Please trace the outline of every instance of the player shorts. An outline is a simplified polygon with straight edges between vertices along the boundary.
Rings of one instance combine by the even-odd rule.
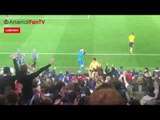
[[[133,47],[134,45],[134,43],[133,42],[129,42],[129,47]]]

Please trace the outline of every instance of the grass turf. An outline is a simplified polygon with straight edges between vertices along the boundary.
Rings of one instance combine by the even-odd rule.
[[[141,69],[147,67],[153,68],[160,65],[160,56],[136,56],[132,55],[124,56],[103,55],[99,56],[95,55],[93,56],[87,55],[87,53],[98,53],[121,54],[129,54],[128,37],[131,32],[135,32],[134,33],[136,37],[135,39],[134,54],[160,54],[160,46],[159,48],[160,40],[160,33],[159,35],[160,27],[160,16],[148,15],[147,16],[143,15],[92,15],[88,17],[84,15],[80,16],[67,15],[59,16],[55,15],[51,16],[42,15],[44,16],[34,16],[29,15],[25,16],[9,16],[9,20],[14,18],[21,19],[41,19],[45,20],[45,24],[41,24],[37,25],[29,24],[4,25],[5,16],[1,16],[0,23],[0,53],[6,52],[11,53],[15,52],[17,48],[20,48],[22,53],[31,53],[34,47],[38,53],[77,53],[82,48],[86,49],[86,56],[84,56],[85,67],[88,67],[93,57],[96,57],[99,62],[101,62],[103,67],[105,67],[106,63],[113,64],[118,67],[123,65],[126,69],[135,68]],[[38,63],[37,64],[39,67],[47,64],[52,56],[54,56],[55,60],[55,65],[58,71],[65,71],[69,69],[73,69],[77,71],[79,66],[78,64],[77,55],[50,55],[39,55]],[[13,66],[13,64],[9,54],[0,54],[0,67],[9,66]],[[21,27],[21,34],[3,34],[3,27]],[[28,63],[31,63],[31,56],[26,54],[26,59]]]

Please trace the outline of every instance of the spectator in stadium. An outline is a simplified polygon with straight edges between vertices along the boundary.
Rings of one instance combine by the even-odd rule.
[[[156,74],[157,74],[159,78],[160,76],[160,72],[159,67],[156,67],[154,71],[153,72],[153,77],[155,73]]]
[[[143,97],[140,101],[140,104],[143,105],[155,105],[157,102],[157,98],[159,91],[159,87],[157,81],[155,81],[151,78],[153,77],[149,77],[149,80],[147,88],[147,92],[146,93],[147,95]]]
[[[110,71],[111,76],[111,80],[112,79],[118,80],[119,77],[118,70],[117,71],[113,64],[112,63],[111,73]]]
[[[85,96],[89,96],[91,94],[89,88],[85,85],[85,81],[84,80],[80,80],[78,81],[81,88],[81,97]]]
[[[17,95],[23,94],[22,93],[22,91],[23,85],[17,82],[17,79],[15,82],[15,91]]]
[[[14,55],[12,56],[15,68],[17,78],[18,82],[22,84],[23,86],[22,93],[23,97],[23,101],[25,105],[26,104],[28,105],[33,95],[32,86],[33,80],[42,72],[48,68],[54,63],[54,59],[52,58],[50,62],[50,64],[49,64],[44,67],[43,67],[37,71],[33,73],[29,74],[26,73],[28,72],[27,69],[28,71],[27,65],[24,65],[20,66],[20,70],[16,61],[16,54],[12,54]]]
[[[109,70],[108,64],[104,73],[102,67],[99,63],[99,67],[93,67],[94,76],[89,77],[87,73],[82,74],[82,73],[78,74],[70,73],[66,70],[66,74],[61,74],[57,77],[55,73],[55,68],[53,74],[49,71],[48,66],[41,69],[40,73],[47,67],[46,71],[41,74],[32,73],[32,74],[27,71],[28,66],[25,64],[21,66],[18,66],[15,61],[16,56],[12,55],[15,67],[16,76],[12,76],[10,69],[6,67],[3,69],[4,74],[0,76],[0,93],[3,87],[3,94],[7,95],[11,93],[8,98],[10,102],[8,102],[4,95],[0,95],[0,104],[8,104],[13,105],[21,104],[19,105],[29,104],[31,101],[30,105],[84,105],[88,104],[93,105],[99,105],[104,104],[109,105],[122,104],[122,103],[130,105],[152,105],[159,104],[160,98],[159,88],[160,82],[159,69],[157,66],[152,72],[147,68],[145,68],[144,73],[141,71],[137,72],[134,68],[125,72],[124,71],[123,67],[120,68],[119,73],[113,65]],[[15,79],[8,82],[7,86],[3,85],[3,79],[14,78]],[[18,98],[18,102],[15,102],[17,97],[13,94],[13,90],[17,94]],[[21,92],[23,96],[21,100]],[[113,101],[109,101],[109,99],[113,99]],[[32,101],[29,100],[33,97]],[[11,81],[14,83],[10,84]],[[146,94],[144,93],[147,89]],[[103,72],[103,77],[101,76]],[[109,94],[112,96],[107,96]],[[10,99],[13,98],[13,101]],[[9,71],[8,73],[5,71]]]
[[[93,80],[93,78],[88,79],[90,80],[87,79],[86,82],[87,85],[90,90],[90,91],[94,91],[96,87],[96,82],[97,81]]]
[[[0,78],[0,94],[4,94],[5,88],[8,86],[12,87],[13,90],[15,85],[14,84],[14,83],[17,78],[15,77],[17,76],[12,76],[12,74],[9,67],[4,67],[3,70],[3,74]]]
[[[49,97],[51,98],[53,103],[55,102],[55,104],[58,104],[62,102],[61,100],[63,99],[61,98],[65,96],[65,92],[64,87],[66,86],[64,82],[60,81],[58,81],[54,87],[52,88],[53,90],[53,94]]]
[[[57,75],[56,78],[58,81],[62,81],[64,77],[64,75],[62,71],[61,70],[60,74]]]
[[[126,103],[119,93],[114,88],[110,87],[111,88],[106,88],[100,89],[92,93],[88,98],[86,104],[89,105],[126,105]]]
[[[7,86],[5,89],[4,93],[5,95],[9,92],[13,90],[11,86]]]
[[[120,75],[124,73],[124,69],[123,66],[120,66],[119,73]]]
[[[65,86],[65,83],[61,81],[59,81],[58,83],[57,81],[56,88],[57,92],[60,92],[61,88]]]
[[[141,79],[144,75],[142,71],[143,70],[139,70],[139,77],[141,77]]]
[[[76,97],[76,93],[72,92],[71,92],[66,95],[65,96],[62,100],[63,101],[63,105],[73,105],[75,100],[77,96]]]
[[[19,98],[17,94],[16,95],[15,91],[12,90],[10,91],[6,94],[6,105],[18,105],[18,102]]]
[[[126,88],[128,87],[125,86],[124,79],[125,78],[124,75],[121,75],[119,79],[121,81],[114,80],[110,82],[112,85],[113,87],[114,85],[114,87],[119,93],[124,100],[127,101],[127,96],[126,95],[127,89]]]
[[[139,74],[134,68],[133,68],[131,72],[133,78],[132,79],[140,75]]]
[[[42,105],[53,105],[51,98],[47,97],[43,98],[45,99],[39,104]]]
[[[19,99],[19,103],[18,104],[22,105],[21,100],[22,102],[21,98],[22,100],[22,91],[23,85],[21,83],[17,82],[17,79],[15,82],[15,89],[14,90],[17,95],[18,95]]]
[[[42,104],[45,100],[46,98],[50,98],[51,100],[50,96],[51,98],[51,94],[49,93],[48,92],[48,88],[47,84],[40,84],[42,85],[38,85],[36,89],[36,91],[33,96],[30,102],[30,105],[38,105]]]
[[[100,76],[96,76],[93,78],[96,82],[96,88],[100,86],[100,84],[101,86],[103,82],[104,82],[102,78]]]
[[[103,70],[101,63],[97,70],[98,74],[98,76],[102,76],[103,78],[103,73],[104,75]]]
[[[126,100],[128,104],[134,104],[135,100],[132,98],[134,98],[133,93],[133,89],[132,91],[133,86],[129,84],[126,78],[126,73],[124,70],[123,74],[120,75],[120,78],[119,78],[122,84],[122,91],[120,91],[120,93],[125,100]]]
[[[78,105],[87,105],[87,101],[88,97],[86,96],[81,97],[78,101]]]
[[[66,84],[68,84],[71,80],[71,76],[67,70],[66,73],[63,78],[62,81]]]
[[[144,72],[144,76],[142,76],[146,79],[151,77],[152,76],[150,70],[147,68],[145,68]]]
[[[156,98],[154,92],[154,87],[152,86],[148,86],[148,91],[147,95],[142,98],[140,102],[141,105],[152,105],[156,104]]]
[[[73,91],[76,95],[77,96],[81,96],[81,91],[82,93],[81,88],[78,82],[76,83],[74,83],[73,86],[74,86]]]
[[[49,87],[48,85],[48,92],[52,94],[54,94],[56,90],[56,85],[53,81],[53,83],[50,83]]]
[[[129,84],[132,84],[132,75],[130,71],[131,70],[127,70],[127,72],[125,72],[125,75],[127,80]]]
[[[6,96],[4,95],[0,95],[0,105],[5,105],[6,103]]]
[[[108,68],[108,64],[105,68],[104,73],[104,79],[109,76],[111,78],[112,75],[110,74],[112,74],[109,67]]]

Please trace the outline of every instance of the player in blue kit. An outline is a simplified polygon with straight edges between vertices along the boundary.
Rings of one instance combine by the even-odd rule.
[[[85,51],[86,50],[82,49],[78,52],[78,62],[80,65],[78,72],[78,73],[82,72],[82,70],[84,66],[83,55],[85,55]]]
[[[19,48],[18,47],[16,54],[16,60],[19,67],[20,67],[21,63],[21,52]]]
[[[36,66],[36,62],[38,58],[38,54],[37,54],[35,49],[33,49],[31,59],[32,57],[33,64],[31,66],[33,69],[34,70]]]

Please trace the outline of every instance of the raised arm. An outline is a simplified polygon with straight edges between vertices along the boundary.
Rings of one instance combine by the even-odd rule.
[[[19,77],[20,76],[20,72],[16,59],[16,54],[14,53],[13,52],[12,57],[15,69],[16,76]]]
[[[30,75],[32,80],[33,79],[36,77],[42,72],[48,68],[52,65],[54,64],[54,59],[53,57],[50,61],[50,64],[47,65],[41,68],[37,71],[33,73]]]
[[[126,88],[128,88],[129,84],[126,79],[125,70],[123,73],[123,77],[124,83]]]

